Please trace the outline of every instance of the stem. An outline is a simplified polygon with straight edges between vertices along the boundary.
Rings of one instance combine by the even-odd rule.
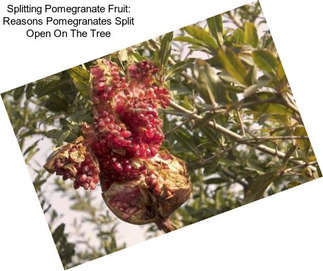
[[[236,110],[240,126],[242,135],[244,138],[246,134],[245,131],[244,126],[241,114],[239,109]]]
[[[156,222],[155,222],[157,226],[160,230],[162,230],[166,233],[176,230],[177,228],[171,221],[168,217],[167,219],[159,220]]]

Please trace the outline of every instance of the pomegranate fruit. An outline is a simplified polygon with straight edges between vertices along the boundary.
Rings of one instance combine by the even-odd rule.
[[[158,113],[159,107],[166,108],[170,101],[170,91],[164,87],[160,70],[152,62],[146,61],[130,65],[127,71],[122,72],[117,64],[105,59],[100,59],[95,66],[91,67],[91,92],[93,120],[93,126],[86,123],[81,123],[81,129],[83,136],[57,150],[50,158],[45,167],[48,171],[74,181],[74,188],[95,189],[96,184],[100,181],[104,201],[116,216],[125,221],[135,224],[143,224],[155,222],[161,230],[168,231],[175,229],[168,219],[172,212],[189,198],[191,191],[190,183],[187,173],[185,163],[165,150],[160,149],[164,139],[161,120]]]
[[[147,170],[146,175],[141,175],[136,179],[130,181],[116,182],[112,183],[102,194],[104,201],[116,216],[125,221],[134,224],[143,224],[155,222],[160,224],[167,220],[171,213],[188,199],[191,192],[191,188],[186,169],[185,163],[181,160],[172,155],[167,150],[161,150],[155,157],[145,161]],[[104,183],[105,180],[100,181]]]

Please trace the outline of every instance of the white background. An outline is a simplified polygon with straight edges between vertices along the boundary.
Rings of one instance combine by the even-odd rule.
[[[323,222],[322,214],[323,200],[323,181],[319,179],[309,183],[181,229],[177,231],[131,247],[74,268],[81,271],[93,270],[253,270],[322,270]],[[216,1],[150,1],[122,1],[131,5],[137,26],[114,32],[112,39],[51,39],[34,41],[25,37],[23,31],[0,27],[0,46],[0,91],[2,92],[29,82],[137,43],[250,2],[230,0]],[[31,184],[29,175],[2,102],[0,102],[0,122],[1,126],[0,141],[1,190],[0,197],[0,270],[63,270],[62,266],[37,197]],[[317,157],[321,165],[323,161],[322,136],[323,93],[322,84],[323,63],[322,42],[322,9],[319,0],[297,1],[283,1],[261,0],[262,7],[296,99]],[[101,0],[85,1],[48,1],[46,3],[94,4],[107,3]],[[1,16],[8,2],[2,0],[0,6]],[[37,0],[29,0],[26,4],[37,4]],[[19,0],[10,2],[19,5]]]

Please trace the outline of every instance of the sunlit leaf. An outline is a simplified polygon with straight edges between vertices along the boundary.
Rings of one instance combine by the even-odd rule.
[[[184,28],[187,33],[200,42],[205,46],[211,50],[217,50],[218,47],[217,44],[216,40],[212,37],[212,35],[201,27],[197,25],[191,25]]]
[[[250,45],[253,47],[257,47],[258,43],[258,38],[257,29],[254,24],[250,23],[251,22],[246,22],[244,26],[244,41],[245,43]]]
[[[229,49],[225,50],[227,51],[219,50],[218,53],[219,57],[224,67],[229,74],[243,85],[247,85],[245,79],[247,75],[247,71],[246,70],[240,59]]]
[[[80,66],[77,66],[69,70],[69,73],[76,88],[82,95],[88,97],[90,94],[90,85],[89,80],[90,76],[89,71]]]
[[[159,52],[159,58],[162,65],[164,65],[167,63],[169,55],[170,55],[171,47],[171,42],[173,38],[173,32],[169,32],[162,38],[160,51]]]
[[[257,66],[262,70],[269,73],[273,73],[276,72],[277,68],[277,62],[274,56],[269,52],[265,50],[257,50],[253,52],[252,51],[252,56]]]
[[[219,47],[221,48],[223,44],[223,28],[222,19],[222,15],[217,15],[217,16],[207,19],[208,26],[210,31],[215,39],[216,39],[218,46]]]
[[[243,31],[239,28],[238,28],[234,30],[233,34],[234,40],[235,38],[236,43],[240,44],[244,42],[244,37],[245,35]]]

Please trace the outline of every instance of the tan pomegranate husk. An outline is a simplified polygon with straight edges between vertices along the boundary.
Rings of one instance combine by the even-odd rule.
[[[71,157],[75,162],[80,163],[84,161],[85,157],[84,152],[85,154],[85,147],[83,146],[84,138],[82,137],[78,137],[73,143],[69,143],[55,150],[53,154],[49,157],[45,165],[44,166],[45,169],[51,173],[55,173],[55,163],[57,159],[66,159]],[[80,149],[72,153],[68,152],[74,147],[78,147],[79,145]],[[69,165],[65,165],[64,167],[69,167]]]
[[[102,193],[103,198],[106,204],[117,217],[129,223],[136,224],[145,224],[154,222],[158,225],[171,225],[167,222],[167,218],[181,205],[191,196],[191,187],[186,168],[185,163],[165,150],[160,150],[156,156],[148,160],[142,161],[145,163],[149,173],[154,174],[159,188],[158,193],[145,182],[146,175],[142,175],[138,178],[134,180],[112,183],[110,187]],[[129,189],[139,189],[137,211],[129,215],[112,204],[114,197],[123,193],[128,193]]]
[[[55,164],[58,159],[70,159],[70,161],[62,166],[63,169],[69,171],[74,175],[76,174],[77,170],[75,167],[77,163],[78,164],[82,163],[85,159],[85,155],[88,151],[91,155],[91,158],[93,162],[99,170],[99,166],[97,160],[90,149],[87,145],[88,145],[83,136],[76,138],[72,143],[68,143],[60,147],[53,152],[49,157],[44,167],[48,172],[53,173],[56,171]],[[69,151],[73,148],[76,148],[76,150],[72,152]]]

